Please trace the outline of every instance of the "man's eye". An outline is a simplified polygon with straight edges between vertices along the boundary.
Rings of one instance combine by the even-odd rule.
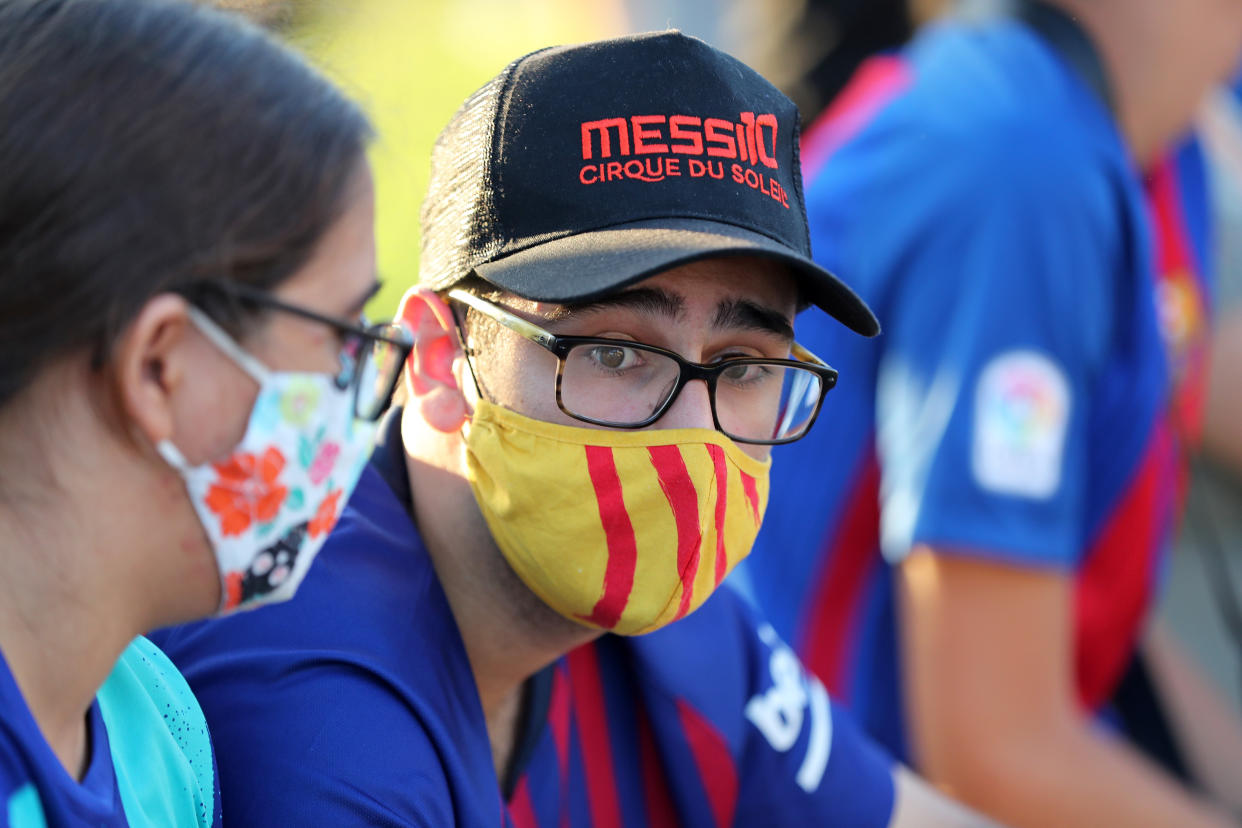
[[[622,370],[633,367],[638,363],[638,352],[633,349],[615,346],[596,346],[590,350],[590,357],[602,367],[612,370]]]
[[[760,364],[749,363],[749,364],[730,365],[721,371],[721,380],[737,388],[746,387],[757,387],[766,384],[768,380],[779,374],[771,366]]]

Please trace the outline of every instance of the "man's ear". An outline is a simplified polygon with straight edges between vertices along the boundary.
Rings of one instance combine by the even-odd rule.
[[[462,392],[454,370],[456,360],[462,354],[456,328],[456,321],[449,307],[437,293],[424,287],[416,286],[405,293],[396,316],[412,333],[414,346],[404,369],[404,379],[410,394],[410,404],[415,405],[426,422],[438,431],[451,432],[458,431],[470,415],[470,407]]]
[[[187,367],[182,348],[190,321],[186,313],[186,301],[179,296],[166,292],[147,302],[130,323],[117,341],[109,361],[113,367],[122,413],[154,444],[171,438],[176,428],[176,415],[172,396],[186,379]]]

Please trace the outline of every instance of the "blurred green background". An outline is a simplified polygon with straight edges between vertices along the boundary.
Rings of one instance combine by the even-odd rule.
[[[466,97],[517,57],[541,47],[608,36],[625,31],[625,18],[617,4],[564,0],[523,0],[522,4],[497,0],[354,0],[350,2],[316,2],[293,5],[254,4],[260,8],[247,10],[279,29],[281,35],[307,54],[369,112],[379,136],[370,153],[376,180],[379,272],[385,286],[367,309],[371,319],[391,317],[403,292],[417,281],[419,244],[418,208],[426,189],[430,154],[436,135]]]

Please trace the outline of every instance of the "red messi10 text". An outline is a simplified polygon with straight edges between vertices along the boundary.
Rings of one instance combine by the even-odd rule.
[[[756,115],[751,112],[742,112],[737,123],[718,118],[703,118],[687,115],[638,115],[583,122],[581,126],[582,160],[593,160],[598,145],[601,160],[613,156],[614,137],[618,155],[675,154],[734,159],[777,169],[776,148],[778,125],[776,116],[771,113]]]

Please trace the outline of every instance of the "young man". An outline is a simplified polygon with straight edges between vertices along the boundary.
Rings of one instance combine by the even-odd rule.
[[[1231,71],[1242,48],[1242,5],[1232,0],[1059,0],[1055,3],[1013,3],[1009,14],[933,27],[902,54],[873,59],[804,143],[812,233],[822,262],[853,277],[887,323],[879,348],[862,347],[808,318],[815,350],[829,352],[858,379],[840,396],[832,429],[819,429],[799,452],[776,457],[770,517],[746,573],[775,626],[880,742],[962,798],[1003,821],[1020,825],[1219,825],[1219,815],[1093,720],[1114,692],[1133,654],[1175,520],[1180,452],[1196,431],[1207,317],[1199,215],[1183,208],[1203,201],[1191,156],[1155,163],[1189,124],[1202,94]],[[1152,169],[1150,202],[1145,200],[1138,168]],[[1236,797],[1242,757],[1216,765],[1231,769]]]
[[[797,114],[789,100],[740,63],[691,38],[670,32],[538,52],[516,62],[465,103],[438,141],[423,219],[422,286],[408,294],[399,313],[418,341],[406,371],[406,406],[392,412],[370,469],[300,599],[285,610],[179,630],[161,639],[199,693],[217,745],[226,818],[241,824],[606,826],[637,825],[875,825],[969,821],[864,742],[782,642],[719,582],[749,550],[766,502],[769,445],[805,435],[836,373],[793,343],[792,318],[802,304],[816,304],[860,334],[876,334],[876,320],[843,284],[811,262],[797,166]]]

